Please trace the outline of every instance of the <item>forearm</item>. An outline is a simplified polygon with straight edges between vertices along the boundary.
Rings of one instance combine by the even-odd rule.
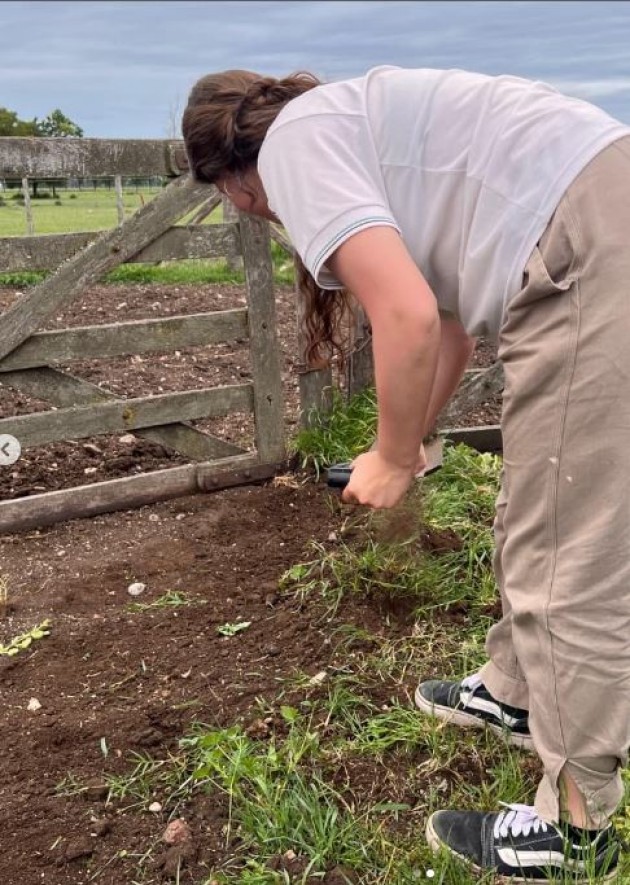
[[[378,451],[385,460],[398,466],[413,469],[417,463],[419,449],[429,418],[440,345],[440,325],[437,312],[425,311],[413,317],[390,317],[387,323],[374,330],[373,344],[376,388],[379,406],[378,429]]]
[[[424,436],[428,435],[433,431],[438,416],[459,385],[461,379],[474,351],[476,339],[468,336],[459,322],[453,318],[442,317],[440,325],[440,343],[438,359],[428,406],[425,414]]]

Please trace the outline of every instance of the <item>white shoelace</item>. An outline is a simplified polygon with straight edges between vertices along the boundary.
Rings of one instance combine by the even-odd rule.
[[[520,804],[512,804],[500,803],[508,809],[498,815],[494,827],[494,838],[506,838],[511,835],[515,837],[522,835],[526,837],[532,832],[536,834],[540,832],[547,832],[549,828],[548,824],[538,817],[534,807]]]
[[[461,683],[462,688],[469,689],[473,691],[481,685],[482,685],[482,681],[478,673],[474,673],[464,678]]]

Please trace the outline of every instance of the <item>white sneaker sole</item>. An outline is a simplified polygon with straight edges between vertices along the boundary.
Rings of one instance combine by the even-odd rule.
[[[450,724],[457,725],[464,728],[475,728],[480,729],[486,727],[505,740],[511,745],[521,749],[533,751],[534,747],[531,736],[512,733],[509,728],[493,724],[475,715],[463,711],[432,703],[423,696],[417,687],[414,698],[417,708],[423,712],[436,717]]]
[[[447,852],[452,856],[458,859],[476,873],[481,874],[488,874],[489,870],[483,869],[464,856],[455,851],[439,838],[433,826],[433,814],[428,819],[425,832],[427,842],[433,853]],[[508,876],[496,874],[492,881],[496,883],[506,883],[506,885],[513,885],[513,883],[527,883],[527,885],[547,885],[551,882],[556,880],[547,876],[543,878],[528,878],[514,874]],[[606,882],[615,880],[618,876],[618,869],[596,879],[597,882]],[[559,882],[563,881],[562,872],[558,870]],[[591,883],[591,878],[581,880],[584,883]],[[574,879],[575,885],[579,885],[580,881]]]

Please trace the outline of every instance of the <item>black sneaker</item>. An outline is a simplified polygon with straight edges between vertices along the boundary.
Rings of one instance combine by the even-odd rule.
[[[528,711],[512,707],[495,700],[484,686],[478,674],[473,674],[459,682],[432,680],[420,683],[415,694],[415,703],[418,708],[448,722],[464,727],[482,727],[486,725],[495,732],[505,737],[510,744],[525,749],[533,749],[533,744],[528,725]]]
[[[478,873],[493,872],[511,883],[589,883],[607,881],[616,878],[620,849],[620,841],[612,826],[599,831],[580,830],[566,824],[558,825],[549,824],[538,817],[534,808],[522,805],[509,805],[506,810],[498,813],[486,813],[444,810],[434,813],[427,822],[426,834],[429,845],[435,851],[444,850],[465,861]]]

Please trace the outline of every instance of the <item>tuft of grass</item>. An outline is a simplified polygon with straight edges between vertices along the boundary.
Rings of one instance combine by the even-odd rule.
[[[127,609],[132,612],[143,612],[163,608],[184,607],[205,604],[205,600],[190,598],[185,592],[169,590],[161,596],[150,602],[134,602],[128,604]]]
[[[311,416],[311,426],[298,432],[291,444],[292,450],[299,456],[302,468],[313,468],[317,475],[324,468],[330,464],[351,459],[369,447],[375,438],[377,413],[376,396],[374,388],[368,388],[354,396],[346,403],[342,393],[336,387],[332,392],[332,406],[329,413],[316,413]]]
[[[313,558],[293,566],[280,578],[280,586],[299,595],[302,599],[309,593],[318,592],[335,612],[345,594],[410,597],[417,613],[449,608],[456,604],[474,608],[478,617],[497,595],[492,568],[494,500],[498,491],[500,475],[500,459],[491,455],[481,455],[461,445],[445,447],[443,468],[410,489],[404,506],[393,520],[391,515],[378,512],[367,512],[360,515],[361,543],[355,543],[356,524],[350,526],[350,541],[344,540],[344,530],[334,546],[311,542]]]

